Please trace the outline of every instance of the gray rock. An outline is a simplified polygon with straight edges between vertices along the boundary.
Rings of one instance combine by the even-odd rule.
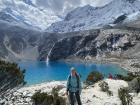
[[[73,56],[77,57],[84,58],[87,56],[91,56],[93,57],[97,56],[97,51],[100,56],[104,55],[117,56],[119,57],[120,55],[128,58],[136,56],[140,57],[139,56],[139,55],[135,53],[139,53],[140,51],[138,48],[140,44],[139,36],[140,32],[138,31],[132,30],[128,31],[128,30],[109,29],[107,30],[102,30],[98,33],[95,34],[95,33],[83,35],[75,35],[71,37],[62,38],[62,39],[57,41],[51,49],[50,52],[48,56],[49,60],[54,60],[65,59]],[[98,41],[100,44],[97,46]],[[135,48],[136,49],[135,51],[133,49]],[[112,54],[112,52],[116,52]],[[137,49],[137,52],[134,52],[136,51]],[[133,43],[134,42],[136,43]]]
[[[48,57],[49,57],[49,60],[55,60],[64,59],[68,57],[73,55],[75,56],[84,57],[88,55],[94,55],[95,57],[96,53],[95,45],[92,45],[92,41],[95,41],[93,40],[97,37],[98,33],[97,35],[93,35],[81,36],[75,36],[67,38],[65,38],[56,42],[52,48],[50,53]],[[91,47],[92,46],[92,49]]]

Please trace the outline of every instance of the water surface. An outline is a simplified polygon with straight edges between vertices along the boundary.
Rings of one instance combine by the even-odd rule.
[[[23,62],[19,62],[19,66],[23,69],[26,69],[25,77],[25,81],[26,81],[28,85],[41,83],[43,82],[47,82],[55,80],[56,81],[62,81],[67,80],[67,76],[69,75],[71,66],[72,67],[75,67],[80,75],[82,80],[85,81],[86,78],[88,74],[92,71],[98,71],[102,73],[107,77],[110,72],[112,75],[119,74],[126,75],[127,71],[115,65],[111,64],[99,64],[87,63],[89,64],[75,62],[71,63],[65,62],[52,62],[48,63],[40,61],[21,61]]]

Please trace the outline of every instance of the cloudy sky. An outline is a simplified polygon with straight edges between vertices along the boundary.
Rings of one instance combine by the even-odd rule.
[[[89,4],[93,6],[102,6],[110,2],[111,1],[113,0],[0,0],[0,3],[2,7],[4,3],[5,4],[7,5],[5,6],[15,6],[17,5],[24,9],[27,8],[22,2],[24,1],[29,2],[27,1],[32,1],[32,3],[36,5],[38,7],[42,9],[51,10],[54,12],[56,13],[54,14],[62,15],[64,16],[66,14],[70,11],[77,7],[82,6]],[[16,5],[13,5],[14,4]]]
[[[113,0],[34,0],[33,2],[37,5],[43,8],[50,8],[54,11],[61,13],[66,13],[71,10],[79,6],[83,6],[89,4],[93,6],[102,6],[110,2],[111,1]]]

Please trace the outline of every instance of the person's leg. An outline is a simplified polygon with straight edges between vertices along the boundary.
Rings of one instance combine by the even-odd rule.
[[[79,92],[76,92],[75,94],[78,105],[82,105],[80,96]]]
[[[70,101],[70,105],[74,105],[74,93],[73,92],[69,92]]]

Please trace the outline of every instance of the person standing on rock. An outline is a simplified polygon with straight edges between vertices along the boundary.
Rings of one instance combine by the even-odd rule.
[[[71,73],[68,77],[67,84],[67,89],[66,94],[69,95],[70,105],[74,105],[75,102],[73,101],[75,100],[74,97],[75,95],[78,105],[82,105],[80,96],[82,88],[81,83],[80,77],[77,73],[75,68],[73,66],[71,69]]]

